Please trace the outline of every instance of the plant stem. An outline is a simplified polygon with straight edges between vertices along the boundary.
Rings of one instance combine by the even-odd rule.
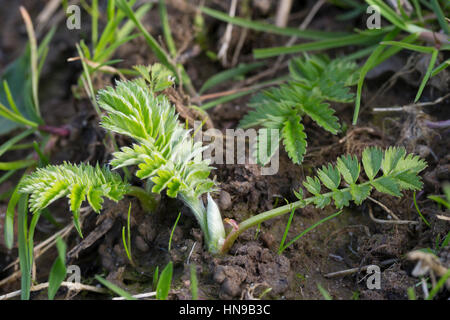
[[[131,186],[130,189],[127,194],[134,197],[138,198],[140,202],[143,209],[149,212],[154,212],[156,209],[159,201],[150,193],[144,190],[143,188],[135,186]]]
[[[261,213],[241,222],[238,227],[232,230],[227,236],[221,248],[220,252],[223,254],[227,253],[239,235],[241,235],[244,231],[265,221],[279,216],[290,212],[299,208],[302,208],[314,202],[316,195],[308,198],[291,203],[268,211]],[[331,197],[334,191],[322,194],[321,196],[326,197]],[[378,180],[378,178],[372,181],[368,181],[360,184],[360,186],[369,184],[374,181]],[[347,191],[351,188],[347,187],[338,190],[341,192]]]
[[[179,192],[179,199],[183,201],[191,210],[197,220],[197,221],[200,226],[205,238],[205,243],[209,245],[209,233],[207,225],[206,216],[206,210],[201,199],[192,195],[185,193]]]
[[[221,249],[221,253],[223,254],[227,253],[239,235],[241,235],[244,231],[265,221],[279,216],[290,212],[295,209],[304,207],[305,203],[302,201],[298,201],[293,203],[276,208],[262,213],[254,216],[246,220],[239,224],[238,228],[231,231],[226,238],[224,243]]]
[[[68,137],[70,134],[70,130],[68,126],[54,127],[55,126],[43,125],[39,125],[38,128],[39,131],[48,133],[62,137]]]

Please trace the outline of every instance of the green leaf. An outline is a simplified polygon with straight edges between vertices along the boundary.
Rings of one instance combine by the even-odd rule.
[[[384,176],[377,179],[370,182],[370,183],[377,191],[391,195],[399,197],[401,196],[400,190],[399,190],[398,186],[393,178],[386,176]]]
[[[87,199],[94,212],[99,213],[102,207],[103,201],[104,201],[102,197],[103,193],[103,191],[100,187],[96,187],[90,186],[89,190],[87,193]]]
[[[343,156],[338,158],[337,161],[337,168],[344,178],[344,179],[348,184],[352,184],[356,183],[360,173],[360,165],[358,159],[354,156],[346,155],[348,156]]]
[[[309,192],[315,195],[316,195],[320,194],[321,186],[319,179],[316,177],[314,177],[314,179],[308,176],[306,179],[307,180],[303,182],[303,184]]]
[[[341,209],[341,208],[349,206],[349,201],[352,200],[352,196],[350,192],[348,191],[339,190],[334,192],[332,196],[335,203],[336,208]]]
[[[253,49],[253,55],[255,59],[263,59],[286,54],[290,54],[302,52],[314,51],[330,49],[337,48],[354,45],[368,45],[379,42],[379,33],[374,36],[369,36],[366,34],[353,34],[346,36],[337,36],[331,39],[327,39],[299,44],[287,47],[287,46],[257,49]]]
[[[304,154],[305,154],[307,144],[306,139],[306,135],[304,132],[304,126],[300,123],[301,119],[297,114],[296,116],[292,116],[284,122],[283,131],[282,129],[283,142],[285,146],[287,152],[290,158],[294,163],[298,164],[302,163]]]
[[[23,159],[25,160],[20,160],[8,162],[0,162],[0,172],[1,170],[5,171],[21,169],[32,166],[32,165],[36,164],[36,160],[30,159]]]
[[[30,255],[30,250],[28,240],[28,222],[27,224],[28,212],[27,208],[28,196],[22,194],[19,200],[18,213],[18,244],[19,258],[21,274],[21,300],[29,300],[30,295],[31,281],[31,274],[32,258]]]
[[[110,290],[115,293],[122,297],[123,297],[127,300],[138,300],[131,295],[131,294],[114,284],[98,275],[95,275],[95,279]]]
[[[119,200],[129,191],[129,185],[123,181],[119,174],[110,172],[106,167],[102,168],[99,166],[93,167],[89,165],[83,164],[77,166],[69,163],[65,163],[59,166],[50,165],[43,168],[39,168],[31,174],[26,176],[19,184],[19,189],[20,193],[32,194],[29,201],[31,212],[36,212],[45,208],[56,200],[65,196],[69,196],[70,204],[70,208],[73,213],[78,215],[81,204],[87,196],[89,203],[97,213],[101,210],[103,201],[102,197],[107,197],[115,201]],[[74,220],[77,227],[77,219]]]
[[[350,187],[350,191],[353,201],[358,205],[359,205],[366,199],[370,196],[371,189],[372,189],[370,185],[360,185],[352,184]]]
[[[318,176],[322,182],[327,188],[331,190],[335,190],[339,187],[341,180],[341,178],[338,170],[330,164],[327,166],[329,167],[323,166],[321,170],[320,168],[317,172]]]
[[[249,29],[271,33],[288,36],[294,36],[298,38],[311,39],[327,39],[336,37],[338,35],[343,35],[343,33],[333,32],[327,32],[311,30],[300,30],[296,28],[290,28],[288,27],[282,28],[272,25],[265,23],[250,20],[238,17],[232,17],[225,13],[205,7],[201,7],[201,11],[206,14],[220,20],[240,26]]]
[[[357,80],[358,74],[357,70],[358,66],[352,61],[345,61],[341,59],[330,60],[326,55],[316,55],[310,56],[295,58],[291,60],[289,65],[290,73],[294,80],[299,82],[309,88],[317,87],[320,91],[320,95],[327,100],[341,102],[352,102],[354,95],[350,91],[348,87],[354,85]]]
[[[279,135],[279,131],[276,129],[272,129],[262,128],[258,130],[257,143],[257,147],[255,151],[257,153],[253,157],[255,158],[257,163],[263,166],[270,162],[272,158],[279,148],[280,141],[281,139]]]
[[[332,197],[328,196],[321,195],[320,194],[316,196],[313,201],[317,208],[321,208],[321,209],[325,207],[330,204],[331,200],[331,198]]]
[[[424,184],[420,181],[420,177],[414,172],[402,172],[402,173],[395,175],[393,178],[401,190],[418,190],[422,189],[423,185]]]
[[[131,147],[123,147],[120,152],[116,152],[111,162],[115,169],[132,165],[139,165],[136,176],[142,179],[148,179],[154,183],[153,192],[158,193],[169,187],[168,196],[176,196],[180,192],[208,192],[213,190],[214,184],[208,178],[211,168],[208,160],[192,161],[207,147],[195,142],[190,133],[178,120],[176,109],[164,94],[156,95],[148,87],[142,79],[132,81],[118,81],[115,88],[110,87],[99,92],[99,106],[106,111],[101,124],[104,128],[133,138],[138,142]],[[149,80],[161,83],[166,81],[168,71],[160,65],[153,65],[150,70]],[[158,84],[155,89],[160,89]]]
[[[386,151],[385,149],[384,157],[382,161],[382,166],[384,175],[386,176],[396,169],[397,165],[401,159],[405,156],[406,152],[405,148],[401,147],[400,148],[396,147],[389,147]]]
[[[365,148],[362,154],[362,161],[366,175],[368,176],[369,180],[373,180],[377,174],[381,167],[381,165],[383,157],[383,152],[378,148],[374,147]]]
[[[173,268],[173,263],[169,261],[169,264],[164,268],[159,277],[159,278],[156,290],[156,299],[161,300],[167,300],[172,280]]]
[[[211,88],[230,80],[243,75],[247,73],[264,65],[261,61],[256,63],[246,64],[245,63],[241,64],[234,68],[226,70],[216,74],[205,81],[203,85],[199,91],[199,95]]]
[[[58,256],[54,262],[51,269],[49,276],[49,280],[48,295],[49,300],[53,300],[61,284],[65,278],[67,273],[66,268],[65,261],[66,249],[66,245],[62,239],[59,236],[56,241],[56,245],[58,252]]]
[[[413,173],[417,174],[426,168],[427,166],[426,162],[418,156],[416,156],[412,154],[408,154],[406,157],[402,156],[398,162],[393,173],[408,171],[415,172]]]
[[[152,192],[156,193],[160,193],[169,183],[174,177],[172,172],[165,170],[158,170],[158,172],[156,176],[151,179],[154,183],[154,185],[152,189]]]
[[[326,130],[333,134],[337,134],[340,130],[340,125],[337,117],[334,116],[335,111],[329,107],[329,104],[321,102],[321,98],[316,96],[315,91],[316,87],[311,94],[308,100],[304,102],[301,109],[319,125]]]
[[[69,199],[70,197],[70,210],[73,212],[78,212],[80,208],[82,203],[85,199],[86,195],[86,191],[87,191],[85,186],[79,184],[75,184],[72,188],[72,190]]]
[[[18,142],[20,141],[31,134],[35,132],[35,130],[33,129],[29,129],[15,136],[4,143],[0,146],[0,156],[1,156],[6,152],[13,146]]]
[[[4,69],[4,71],[0,76],[0,82],[2,83],[6,80],[11,90],[11,94],[20,113],[27,119],[37,121],[38,117],[33,110],[32,93],[31,89],[30,54],[29,46],[24,53],[12,63]],[[0,135],[7,133],[21,125],[5,118],[0,118]],[[6,92],[4,90],[3,86],[0,86],[0,104],[7,105],[8,103]]]

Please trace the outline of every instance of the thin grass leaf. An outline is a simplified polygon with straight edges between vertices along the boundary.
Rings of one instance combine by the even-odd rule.
[[[288,36],[294,36],[298,38],[305,39],[310,39],[314,40],[327,39],[333,38],[339,35],[345,35],[345,33],[333,32],[328,32],[309,30],[301,30],[294,28],[282,28],[272,25],[264,23],[252,21],[247,19],[236,17],[230,17],[228,14],[205,7],[201,7],[200,10],[204,13],[217,19],[240,26],[249,29],[271,33]]]
[[[195,265],[191,264],[190,267],[190,281],[191,295],[191,299],[194,300],[198,300],[198,282]]]
[[[110,282],[98,275],[95,275],[95,279],[98,281],[107,288],[116,294],[126,299],[127,300],[138,300],[131,295],[131,294],[114,284]]]
[[[171,249],[171,245],[174,232],[179,220],[181,216],[181,211],[180,211],[174,224],[172,228],[169,240],[168,249],[169,253]]]
[[[290,246],[295,242],[308,233],[313,230],[317,227],[323,223],[336,217],[342,213],[344,212],[341,210],[317,222],[311,226],[306,229],[287,244],[285,246],[284,245],[280,251],[279,249],[279,254],[281,254],[286,248]]]
[[[432,300],[441,289],[445,285],[448,278],[450,278],[450,269],[448,269],[446,273],[442,276],[430,292],[426,300]]]
[[[15,113],[7,108],[2,104],[0,102],[0,116],[1,116],[13,122],[15,122],[22,125],[28,126],[33,128],[37,128],[38,124],[25,118],[22,116]]]
[[[308,51],[314,51],[331,49],[343,47],[353,45],[368,45],[376,43],[380,40],[380,36],[368,36],[365,34],[353,34],[355,35],[343,36],[335,36],[334,38],[312,42],[295,45],[287,47],[286,46],[260,49],[253,49],[253,55],[255,59],[261,59],[268,58],[281,55],[291,54]]]
[[[8,162],[0,162],[0,171],[5,171],[22,169],[28,167],[32,166],[36,164],[36,160],[30,159],[23,159],[25,160],[20,160]]]
[[[168,55],[161,47],[155,39],[150,35],[142,24],[138,19],[128,3],[124,0],[118,0],[117,3],[118,8],[127,15],[130,20],[132,20],[143,35],[147,43],[157,57],[159,61],[176,74],[176,67],[168,61]]]
[[[285,230],[278,249],[278,254],[281,254],[283,250],[284,246],[289,230],[295,213],[295,209],[293,208],[292,210],[285,228]]]
[[[41,117],[39,104],[38,91],[39,74],[38,71],[38,61],[37,42],[32,22],[30,17],[26,9],[21,6],[20,10],[22,17],[25,22],[25,24],[29,40],[31,53],[30,60],[32,80],[31,79],[32,85],[32,92],[34,105],[36,113],[39,117]]]
[[[436,14],[437,18],[438,21],[440,26],[444,32],[446,34],[450,36],[450,29],[443,11],[437,0],[431,0],[431,5],[435,14]]]
[[[58,253],[58,255],[51,268],[49,276],[48,296],[49,300],[53,300],[61,284],[65,278],[67,274],[65,258],[66,254],[66,245],[62,239],[58,236],[56,241],[56,245]]]
[[[416,210],[421,218],[427,226],[431,228],[431,224],[429,223],[423,215],[417,203],[416,196],[416,192],[414,191],[413,195],[413,199],[414,205],[416,209]]]
[[[36,131],[35,129],[29,129],[15,136],[4,143],[0,146],[0,157],[6,152],[12,148],[16,143],[22,140]]]
[[[448,67],[450,66],[450,59],[448,59],[442,63],[433,70],[431,74],[431,77],[433,77],[440,73],[440,72],[444,70]]]
[[[328,292],[328,291],[323,288],[319,282],[317,285],[317,286],[320,293],[321,293],[325,300],[332,300],[332,298]]]
[[[164,268],[159,277],[159,278],[156,290],[156,299],[161,300],[167,300],[169,293],[172,280],[173,270],[173,263],[169,261],[169,264]]]
[[[130,203],[128,211],[127,220],[127,225],[126,230],[128,231],[125,231],[125,227],[122,228],[122,239],[125,251],[126,251],[126,254],[130,262],[133,263],[133,261],[131,253],[131,226],[130,214],[131,212],[131,203]],[[127,237],[126,235],[127,233]]]
[[[16,113],[18,116],[23,117],[23,116],[19,110],[18,109],[12,96],[7,80],[4,80],[3,82],[4,90],[6,94],[7,99],[10,106],[14,113]]]
[[[97,101],[95,98],[95,92],[92,83],[88,66],[85,62],[85,57],[82,50],[81,49],[79,44],[75,44],[79,55],[81,59],[81,63],[83,68],[84,73],[84,77],[87,85],[86,90],[91,101],[97,114],[100,116],[101,112],[98,106]]]
[[[164,36],[166,43],[167,46],[172,57],[173,58],[175,58],[177,54],[177,50],[171,32],[171,30],[169,22],[165,0],[159,0],[159,13],[163,31]]]
[[[199,91],[199,94],[201,94],[209,89],[214,87],[227,81],[237,77],[243,75],[264,65],[264,62],[255,62],[257,63],[245,64],[241,64],[234,68],[220,72],[207,79]]]
[[[31,267],[32,263],[31,259],[29,255],[28,238],[28,224],[27,220],[28,216],[27,204],[28,200],[28,195],[21,195],[18,204],[18,241],[19,261],[21,273],[21,300],[29,300],[30,295],[31,281]]]
[[[379,63],[379,57],[384,50],[385,46],[383,45],[378,45],[373,51],[370,55],[361,69],[359,75],[359,79],[357,85],[357,92],[355,102],[355,108],[353,118],[353,125],[356,125],[359,113],[361,101],[362,92],[362,88],[366,74],[372,69]],[[383,38],[383,41],[388,41],[394,39],[399,32],[398,28],[393,30]]]
[[[98,39],[98,19],[99,15],[98,0],[92,0],[91,19],[91,36],[92,46],[95,47],[97,43]]]

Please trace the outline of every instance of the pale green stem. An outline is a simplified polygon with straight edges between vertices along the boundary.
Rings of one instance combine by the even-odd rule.
[[[128,195],[136,197],[140,202],[143,209],[149,212],[154,212],[156,209],[159,201],[150,193],[143,189],[143,188],[135,186],[131,186],[128,192],[127,193]]]
[[[183,201],[191,210],[198,222],[200,226],[205,238],[205,242],[209,245],[209,238],[210,240],[207,224],[206,218],[207,214],[202,200],[194,195],[190,195],[186,193],[179,193],[179,199]]]

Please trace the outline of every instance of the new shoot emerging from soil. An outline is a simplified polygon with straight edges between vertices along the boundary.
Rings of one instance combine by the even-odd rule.
[[[158,194],[164,190],[169,197],[178,197],[191,209],[203,232],[208,249],[213,253],[226,253],[240,234],[249,228],[269,219],[288,213],[311,204],[322,209],[333,201],[338,210],[350,205],[350,201],[360,204],[368,197],[374,189],[385,194],[400,197],[403,190],[418,190],[422,188],[422,183],[418,175],[426,166],[425,161],[411,154],[406,154],[405,148],[391,147],[384,151],[377,148],[366,148],[362,155],[362,167],[356,156],[347,155],[338,158],[336,165],[323,166],[314,178],[309,177],[302,183],[312,196],[306,198],[301,188],[297,193],[298,201],[254,216],[237,225],[226,235],[221,215],[218,207],[209,193],[216,190],[215,182],[209,179],[210,171],[209,160],[202,159],[202,153],[206,148],[199,142],[193,142],[190,130],[185,129],[179,121],[175,109],[165,95],[156,93],[171,85],[167,71],[160,64],[149,68],[149,76],[132,81],[117,82],[116,87],[100,91],[98,100],[99,106],[107,112],[100,124],[107,130],[131,137],[136,142],[130,147],[124,147],[118,152],[114,153],[110,165],[115,169],[133,165],[139,166],[135,176],[146,181],[145,189],[133,186],[123,181],[119,174],[111,172],[108,168],[93,167],[84,163],[78,166],[66,163],[59,166],[48,166],[35,172],[24,179],[20,186],[20,192],[31,194],[29,202],[31,211],[35,213],[43,209],[58,198],[68,196],[76,227],[81,235],[81,228],[78,221],[81,204],[87,198],[89,204],[97,213],[101,210],[104,196],[117,202],[125,195],[132,195],[138,197],[146,208],[155,208],[152,192]],[[202,199],[202,194],[207,194],[208,203],[206,209]],[[369,180],[360,182],[363,171]],[[322,185],[327,189],[322,192]]]
[[[211,252],[217,252],[220,244],[226,238],[219,210],[209,195],[206,209],[200,196],[215,190],[215,183],[208,178],[211,170],[208,160],[202,160],[201,155],[204,148],[199,141],[194,143],[190,130],[185,129],[179,121],[175,109],[164,94],[156,94],[173,84],[167,69],[156,63],[150,68],[148,77],[126,82],[118,81],[116,87],[100,91],[98,97],[99,106],[105,110],[106,114],[102,119],[101,125],[107,130],[131,137],[136,142],[130,147],[124,147],[118,152],[114,153],[110,165],[115,169],[133,165],[138,165],[136,176],[147,181],[145,189],[134,187],[123,181],[119,175],[106,168],[94,167],[85,164],[78,166],[66,163],[60,166],[50,166],[38,170],[23,180],[20,189],[21,193],[31,193],[30,204],[33,213],[43,209],[59,198],[68,196],[70,200],[70,208],[74,216],[74,221],[80,234],[81,230],[78,219],[80,206],[86,198],[94,211],[98,212],[102,209],[103,196],[118,202],[125,194],[137,196],[147,208],[154,207],[151,192],[158,194],[165,189],[168,196],[181,199],[193,212],[205,236],[205,240]]]

